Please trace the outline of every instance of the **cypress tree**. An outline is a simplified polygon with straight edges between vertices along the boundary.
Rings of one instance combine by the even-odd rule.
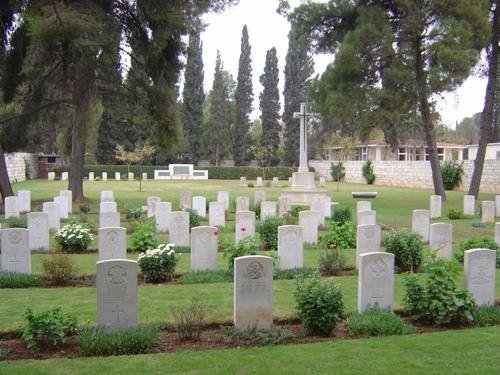
[[[247,26],[245,25],[242,30],[241,45],[241,51],[239,61],[239,65],[237,81],[237,86],[235,94],[235,119],[233,137],[233,156],[236,165],[240,165],[244,163],[247,158],[246,154],[249,143],[248,131],[250,126],[250,121],[249,116],[252,110],[252,103],[253,97],[251,63],[251,48],[249,41]]]
[[[262,139],[261,143],[263,147],[268,147],[271,151],[269,158],[266,164],[272,166],[278,164],[279,160],[277,153],[279,142],[279,133],[280,129],[279,118],[279,111],[280,109],[278,83],[279,79],[278,62],[275,46],[267,51],[264,72],[260,78],[260,82],[263,86],[263,90],[260,95],[261,122],[262,124]]]

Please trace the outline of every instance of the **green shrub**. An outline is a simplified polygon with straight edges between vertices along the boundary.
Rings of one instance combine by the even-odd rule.
[[[229,339],[229,343],[238,347],[245,345],[252,346],[261,346],[281,344],[296,337],[294,333],[279,327],[271,327],[271,329],[261,330],[254,328],[243,330],[238,329],[233,326],[225,326],[221,328],[223,332]]]
[[[463,217],[463,213],[461,210],[455,209],[449,209],[447,212],[447,217],[451,220],[455,220],[462,219]]]
[[[317,273],[308,279],[302,278],[297,278],[296,285],[296,289],[294,294],[298,316],[310,334],[329,335],[335,327],[343,312],[344,307],[342,295],[340,288],[335,285],[331,279],[321,279]]]
[[[460,242],[458,246],[458,251],[454,255],[457,260],[461,263],[465,262],[464,261],[464,253],[466,250],[477,249],[481,248],[484,249],[496,250],[496,268],[500,268],[500,248],[493,239],[486,237],[479,237],[477,238],[472,238],[466,241]]]
[[[135,222],[133,225],[133,232],[130,238],[130,242],[132,250],[137,251],[143,252],[147,250],[156,248],[159,244],[159,241],[156,237],[156,226],[154,220],[148,220],[140,222]]]
[[[161,244],[156,248],[147,250],[139,255],[138,260],[138,265],[145,280],[149,282],[156,283],[164,281],[171,280],[175,271],[177,260],[175,250],[171,249],[169,245],[165,244]]]
[[[77,337],[77,345],[79,354],[83,356],[101,356],[122,355],[143,354],[153,352],[159,341],[159,333],[158,328],[149,325],[147,326],[141,326],[117,332],[105,332],[93,327],[80,330]]]
[[[126,218],[127,220],[134,219],[138,219],[141,217],[143,213],[141,208],[135,208],[131,209],[127,209],[125,213]]]
[[[98,229],[97,225],[94,221],[90,220],[92,221],[87,221],[87,222],[83,224],[84,228],[88,229],[91,233],[96,234],[97,234]]]
[[[43,284],[43,279],[39,275],[27,274],[22,274],[10,272],[0,272],[0,288],[12,288],[10,289],[18,288],[32,288],[41,287]]]
[[[303,206],[299,205],[301,206],[293,206],[291,210],[291,216],[295,217],[299,217],[299,213],[302,211],[304,211],[309,210],[309,206]]]
[[[381,309],[377,307],[373,307],[361,313],[355,312],[349,315],[346,324],[350,336],[359,335],[375,336],[400,335],[414,333],[415,329],[413,326],[405,324],[404,320],[399,317],[389,310]]]
[[[46,279],[56,284],[63,284],[67,282],[76,278],[78,270],[74,262],[68,255],[62,254],[57,254],[53,255],[42,257],[42,265],[43,273]]]
[[[16,217],[10,217],[6,219],[6,223],[9,229],[10,228],[27,228],[27,223],[25,219]]]
[[[191,230],[193,227],[197,227],[200,226],[200,217],[196,211],[190,209],[186,211],[189,213],[189,224]]]
[[[375,175],[373,171],[373,164],[371,160],[367,160],[362,167],[362,174],[367,184],[373,184],[375,180]]]
[[[328,232],[321,235],[319,241],[322,246],[328,249],[333,249],[338,248],[345,249],[354,248],[356,245],[356,231],[353,222],[346,222],[343,224],[339,224],[335,222],[331,222],[330,229]]]
[[[63,314],[60,308],[55,308],[35,314],[31,309],[27,309],[25,314],[26,324],[20,327],[20,335],[27,345],[28,350],[34,353],[38,352],[45,347],[56,347],[64,343],[68,340],[69,335],[76,333],[77,322],[76,318],[72,316]]]
[[[262,244],[265,250],[277,250],[278,244],[278,227],[285,224],[283,218],[273,217],[269,217],[260,223],[259,231]]]
[[[346,258],[344,253],[338,248],[328,249],[328,248],[321,252],[319,260],[319,269],[320,271],[329,275],[337,275],[345,268],[346,264]]]
[[[178,284],[206,284],[211,283],[230,282],[234,281],[232,275],[227,272],[223,270],[218,270],[216,271],[205,271],[187,272],[182,275],[178,280]]]
[[[313,268],[309,268],[307,267],[291,269],[281,270],[275,267],[273,271],[273,279],[276,280],[290,280],[294,279],[298,277],[309,277],[313,275],[315,271]]]
[[[342,181],[342,180],[345,176],[345,169],[342,162],[338,161],[340,162],[334,163],[331,164],[331,174],[333,181],[337,182],[338,181]]]
[[[464,173],[463,167],[463,163],[459,164],[458,162],[454,161],[447,161],[442,165],[441,170],[444,186],[446,190],[452,190],[457,187],[461,184]]]
[[[207,314],[205,306],[201,303],[197,297],[192,297],[190,305],[186,307],[178,307],[172,306],[171,310],[174,322],[173,325],[178,336],[181,341],[188,340],[192,340],[196,341],[199,340]]]
[[[247,184],[247,187],[252,188],[254,187],[254,184],[250,182]]]
[[[217,239],[218,245],[218,252],[224,252],[232,245],[232,241],[228,238],[222,236],[218,236],[218,241]]]
[[[352,215],[350,209],[347,207],[334,207],[332,214],[332,221],[341,225],[347,222],[352,222]]]
[[[496,325],[500,324],[500,305],[495,305],[493,306],[481,306],[476,309],[474,316],[475,325],[483,327],[489,326]]]
[[[449,262],[439,260],[426,267],[426,274],[420,275],[410,274],[405,278],[404,283],[406,290],[404,300],[405,309],[409,314],[412,320],[425,322],[431,324],[443,325],[452,324],[459,324],[473,321],[476,308],[473,297],[465,290],[457,288],[455,282],[454,274],[451,268],[454,266]]]
[[[11,351],[7,348],[0,346],[0,361],[6,359],[8,355],[10,352]]]
[[[228,261],[228,268],[232,274],[234,267],[234,259],[238,257],[250,255],[256,255],[259,247],[257,241],[254,237],[246,237],[241,240],[235,243],[226,250],[223,255]]]
[[[89,212],[90,214],[91,208],[89,204],[88,204],[80,204],[79,209],[81,213],[87,215]]]
[[[181,254],[184,253],[186,254],[191,253],[191,247],[189,246],[175,246],[175,244],[172,248],[174,249],[177,254]]]
[[[61,250],[70,253],[79,253],[87,249],[93,240],[93,236],[90,230],[82,225],[74,223],[75,224],[69,224],[58,230],[54,238]]]
[[[423,249],[420,237],[418,234],[413,233],[403,230],[399,230],[390,234],[384,239],[383,244],[386,251],[394,254],[395,268],[398,272],[416,272],[422,263],[423,259]]]

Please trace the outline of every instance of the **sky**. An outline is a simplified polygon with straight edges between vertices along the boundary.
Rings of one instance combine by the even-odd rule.
[[[280,102],[283,107],[284,67],[288,44],[288,34],[291,26],[285,18],[276,13],[279,0],[240,0],[239,4],[220,14],[206,14],[203,19],[208,25],[202,34],[204,71],[204,89],[207,93],[211,89],[215,67],[216,51],[220,50],[224,68],[230,72],[236,81],[238,70],[238,64],[240,53],[242,28],[246,24],[248,28],[249,40],[251,47],[253,91],[254,97],[252,119],[260,117],[259,102],[259,95],[262,89],[259,79],[264,69],[266,52],[274,46],[277,50],[278,64],[280,75],[279,80]],[[455,123],[482,110],[486,85],[485,79],[472,76],[455,92],[446,93],[437,99],[437,107],[445,124],[454,128]],[[333,61],[334,56],[329,54],[316,54],[314,58],[315,66],[315,75],[323,73],[329,63]],[[300,4],[300,0],[291,0],[289,4],[293,7]]]

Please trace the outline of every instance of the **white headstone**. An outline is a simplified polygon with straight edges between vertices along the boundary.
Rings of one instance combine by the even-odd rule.
[[[493,223],[495,220],[495,202],[493,201],[482,201],[482,223]]]
[[[120,213],[118,212],[100,212],[99,215],[99,228],[110,227],[119,227],[121,226],[120,217]]]
[[[250,207],[250,202],[248,197],[237,197],[236,200],[236,212],[241,211],[248,211]]]
[[[108,176],[107,172],[102,172],[101,179],[102,177],[102,181],[107,181],[108,177]]]
[[[48,213],[38,212],[27,213],[27,227],[29,231],[29,245],[30,251],[49,252],[49,217]]]
[[[318,217],[316,213],[312,211],[309,210],[305,211],[299,211],[299,225],[303,227],[303,240],[304,244],[316,244],[318,240]]]
[[[117,181],[121,180],[121,176],[120,172],[115,172],[115,180]]]
[[[129,181],[134,180],[134,173],[130,172],[128,174],[128,179]]]
[[[191,271],[195,272],[198,271],[208,271],[206,270],[217,271],[217,266],[218,238],[219,231],[217,227],[205,226],[198,227],[193,227],[191,231]]]
[[[170,219],[169,236],[169,242],[177,246],[190,246],[189,225],[189,213],[182,211],[175,211],[171,213]]]
[[[369,308],[377,306],[382,309],[392,309],[393,304],[394,286],[394,254],[381,252],[364,253],[360,256],[358,280],[358,312],[361,313]]]
[[[97,261],[96,266],[97,311],[97,321],[99,329],[110,331],[116,331],[136,327],[137,323],[137,262],[131,260],[121,259],[119,260],[111,260]]]
[[[28,190],[20,190],[17,192],[19,207],[19,211],[22,212],[29,212],[31,209],[31,198],[30,191]]]
[[[431,195],[430,200],[430,218],[433,219],[441,217],[442,213],[442,199],[440,195]]]
[[[209,205],[209,226],[225,226],[225,217],[224,204],[219,202],[210,202]]]
[[[278,199],[278,210],[280,218],[282,216],[284,216],[289,215],[291,211],[291,202],[290,198],[284,196],[280,196]]]
[[[259,206],[261,202],[266,200],[266,193],[263,191],[255,191],[254,194],[254,207],[255,207]]]
[[[472,195],[465,195],[463,198],[463,212],[465,216],[474,216],[475,214],[475,197]]]
[[[255,212],[251,211],[236,211],[235,238],[235,243],[242,239],[246,237],[255,237]]]
[[[155,215],[155,204],[161,201],[161,198],[156,196],[152,196],[147,198],[147,216],[148,218],[156,216]]]
[[[101,191],[100,194],[100,202],[114,202],[114,198],[113,193],[112,191]]]
[[[180,193],[180,210],[184,210],[191,209],[192,197],[190,192],[188,191],[184,191]]]
[[[271,257],[254,255],[236,258],[234,262],[234,324],[236,329],[270,329],[273,322],[273,314],[272,310],[273,300],[273,261]]]
[[[226,212],[227,211],[229,210],[229,192],[225,191],[219,191],[217,194],[217,201],[224,204],[224,208]]]
[[[496,244],[500,246],[500,222],[496,222],[498,223],[495,223],[495,240]]]
[[[281,270],[301,268],[303,267],[303,228],[298,225],[286,225],[278,227],[278,246],[279,268]]]
[[[43,212],[48,214],[48,220],[49,230],[59,230],[60,228],[60,209],[59,204],[58,204],[54,202],[44,202],[43,205]]]
[[[331,197],[327,196],[324,197],[319,200],[323,203],[324,210],[324,214],[325,218],[331,218],[331,205],[332,207]]]
[[[147,174],[148,173],[144,172],[142,174],[142,180],[146,181],[148,178]]]
[[[278,177],[273,177],[272,180],[272,187],[279,187],[279,181]]]
[[[263,181],[262,177],[257,177],[256,182],[256,187],[262,187],[263,185]]]
[[[117,206],[116,202],[104,201],[105,202],[100,202],[100,208],[99,212],[101,213],[110,212],[117,212]]]
[[[165,233],[169,232],[170,215],[172,210],[172,204],[169,202],[159,202],[155,204],[155,213],[156,229],[157,233]]]
[[[59,194],[61,196],[63,196],[67,198],[67,204],[68,214],[72,214],[73,210],[72,191],[70,190],[61,190]]]
[[[60,218],[63,219],[67,219],[68,217],[68,201],[67,197],[63,196],[55,196],[53,200],[55,203],[59,205],[60,213]]]
[[[381,244],[381,227],[376,224],[367,224],[363,225],[357,226],[356,251],[356,267],[359,268],[360,259],[361,254],[376,252],[380,252]]]
[[[206,198],[202,196],[194,196],[192,200],[192,208],[200,217],[205,218],[206,218]]]
[[[89,172],[88,179],[90,181],[94,181],[95,176],[94,172]]]
[[[64,181],[68,180],[68,172],[62,172],[61,176],[61,180]]]
[[[98,229],[98,244],[99,260],[118,259],[127,259],[126,248],[126,229],[119,227],[107,227]]]
[[[319,177],[319,183],[320,187],[325,187],[326,183],[325,181],[325,177]]]
[[[2,230],[1,241],[1,270],[5,272],[9,272],[25,274],[31,274],[31,260],[29,246],[29,233],[28,229],[20,228],[11,228]]]
[[[310,205],[311,211],[315,212],[318,218],[318,226],[322,228],[323,227],[325,226],[325,214],[324,203],[318,200],[313,202]]]
[[[48,180],[52,180],[51,181],[55,180],[55,172],[48,172]]]
[[[429,239],[430,221],[430,215],[429,210],[419,209],[412,211],[412,232],[420,235],[422,243],[428,243]]]
[[[452,260],[452,240],[453,236],[452,231],[452,225],[447,223],[434,223],[430,225],[430,235],[429,248],[437,252],[438,257],[448,260]]]
[[[495,217],[500,217],[500,195],[496,195],[495,198]]]
[[[240,177],[240,187],[247,187],[247,184],[246,177]]]
[[[358,201],[357,204],[357,212],[362,211],[371,210],[371,202],[369,201]]]
[[[264,201],[262,203],[261,201],[260,218],[263,222],[266,218],[271,217],[276,217],[276,202]]]
[[[9,196],[5,198],[4,206],[5,218],[6,220],[10,217],[18,218],[20,217],[20,213],[19,200],[17,196]]]
[[[357,225],[376,224],[376,211],[372,210],[368,210],[364,211],[360,211],[357,213],[357,217],[358,221],[357,220]]]
[[[464,283],[466,288],[474,297],[478,306],[491,305],[495,305],[495,289],[496,267],[496,251],[488,249],[472,249],[464,251]]]

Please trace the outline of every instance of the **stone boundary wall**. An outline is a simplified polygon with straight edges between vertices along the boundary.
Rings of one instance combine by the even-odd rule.
[[[375,184],[380,185],[415,188],[433,188],[432,177],[430,162],[426,161],[372,161],[374,173],[376,177]],[[500,160],[485,160],[481,182],[480,191],[486,193],[500,193]],[[365,161],[343,161],[345,172],[344,182],[365,183],[361,170]],[[324,177],[328,180],[332,180],[330,173],[331,161],[321,160],[309,160],[309,166],[315,168],[316,177]],[[467,191],[473,171],[473,160],[463,161],[464,174],[463,183],[458,190]]]
[[[10,182],[20,182],[26,180],[26,167],[29,166],[28,174],[30,178],[37,178],[38,174],[38,159],[37,155],[29,153],[24,153],[19,152],[15,153],[5,154],[6,164]]]

